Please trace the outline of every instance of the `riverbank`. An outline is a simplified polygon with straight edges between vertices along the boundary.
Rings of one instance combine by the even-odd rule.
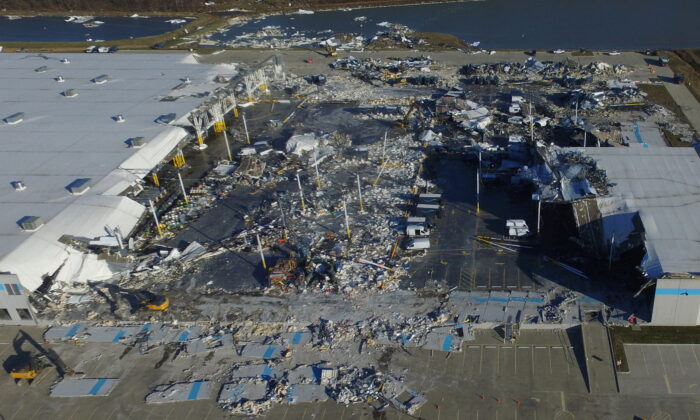
[[[254,0],[217,1],[214,5],[205,6],[203,1],[193,0],[175,2],[168,0],[151,0],[137,4],[107,0],[94,0],[82,2],[71,2],[70,8],[63,6],[63,0],[41,0],[29,2],[22,0],[8,0],[0,11],[0,15],[31,16],[41,15],[50,16],[73,14],[98,14],[102,16],[129,16],[134,13],[138,13],[144,16],[175,16],[196,13],[216,14],[243,11],[256,15],[265,14],[286,14],[297,13],[300,9],[315,11],[327,10],[356,9],[407,5],[414,5],[440,3],[455,3],[480,0],[356,0],[317,0],[295,1],[293,8],[288,0],[272,0],[264,2],[258,2]]]

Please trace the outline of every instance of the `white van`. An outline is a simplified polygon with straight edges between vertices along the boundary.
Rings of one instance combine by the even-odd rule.
[[[419,203],[424,204],[441,204],[442,200],[442,195],[440,194],[423,193],[418,196]]]
[[[253,147],[244,147],[239,151],[239,155],[242,156],[254,155],[257,154],[257,150]]]
[[[430,235],[430,229],[424,225],[420,224],[408,224],[406,228],[406,232],[407,236],[412,237],[422,237]]]
[[[430,243],[429,238],[412,238],[407,241],[404,246],[406,250],[425,250],[430,248]]]
[[[427,216],[434,215],[439,218],[440,216],[440,205],[436,204],[416,204],[415,215],[419,217],[423,217]]]

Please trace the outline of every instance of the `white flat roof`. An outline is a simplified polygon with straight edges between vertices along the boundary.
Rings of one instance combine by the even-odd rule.
[[[25,288],[34,289],[41,283],[41,276],[53,273],[65,258],[62,245],[55,241],[63,234],[92,237],[104,234],[104,225],[119,226],[124,233],[131,230],[144,210],[142,206],[125,197],[115,197],[157,165],[187,134],[178,124],[187,125],[186,115],[205,100],[201,95],[210,93],[222,85],[213,82],[215,75],[235,75],[235,66],[197,64],[190,54],[84,54],[0,54],[0,201],[0,271],[16,272]],[[35,233],[24,232],[17,223],[23,216],[39,216],[47,223]],[[65,188],[78,178],[91,178],[91,188],[82,195],[73,195]],[[178,119],[172,126],[154,122],[159,116],[173,112]],[[128,139],[139,136],[145,137],[146,145],[138,149],[128,147]],[[2,119],[19,112],[24,113],[24,120],[16,124],[6,124]],[[16,191],[11,184],[20,180],[28,187],[23,191]],[[108,82],[97,84],[91,80],[106,73]],[[67,98],[61,93],[72,88],[79,95]],[[124,123],[113,120],[116,115],[123,115]],[[160,101],[166,97],[179,97],[174,101]],[[184,78],[189,78],[190,84],[182,85]],[[58,75],[65,81],[57,82]]]
[[[644,226],[647,256],[643,264],[648,276],[655,278],[667,273],[700,273],[700,158],[694,148],[652,147],[648,148],[634,147],[585,148],[585,153],[596,160],[600,168],[606,171],[608,179],[613,185],[609,195],[618,197],[626,203],[627,210],[638,212]]]

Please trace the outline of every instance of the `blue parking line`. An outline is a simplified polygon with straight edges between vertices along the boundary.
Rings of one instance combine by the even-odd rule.
[[[179,343],[180,342],[183,342],[187,340],[190,334],[190,330],[186,330],[182,332],[178,338]]]
[[[74,336],[76,334],[80,327],[80,324],[77,324],[72,327],[71,327],[64,337],[65,338],[70,338]]]
[[[147,323],[145,324],[144,324],[140,331],[140,333],[144,333],[149,331],[152,325],[153,324]]]
[[[271,367],[266,365],[262,372],[261,377],[264,380],[269,380],[271,379],[272,369]]]
[[[116,343],[120,341],[119,340],[125,336],[126,332],[127,331],[121,330],[115,335],[115,336],[112,341],[112,343]]]
[[[484,298],[474,297],[471,299],[473,300],[480,303],[484,303],[488,301],[488,298]]]
[[[1,283],[0,285],[0,291],[4,291],[5,289],[3,285]]]
[[[402,345],[406,346],[405,345],[409,342],[409,336],[405,334],[402,334],[401,337]]]
[[[634,130],[634,134],[638,143],[643,145],[644,148],[648,148],[649,146],[643,139],[639,130],[638,123],[637,121],[633,122]]]
[[[526,298],[520,297],[510,297],[511,301],[520,302],[525,302],[526,300]]]
[[[508,298],[491,297],[490,300],[496,302],[508,302]]]
[[[544,303],[544,299],[532,297],[528,297],[527,300],[531,302],[538,303]]]
[[[450,351],[453,339],[453,336],[450,334],[448,334],[445,338],[442,345],[442,350],[445,351]]]
[[[291,344],[296,345],[300,343],[302,336],[303,333],[301,332],[296,332],[293,337],[292,340]]]
[[[200,389],[202,385],[202,381],[197,381],[192,384],[192,386],[190,392],[188,396],[188,400],[193,400],[197,399],[197,397],[200,391]]]
[[[100,378],[94,385],[91,389],[88,394],[94,396],[98,394],[100,390],[104,385],[106,383],[107,379],[103,378]]]
[[[273,345],[269,346],[263,355],[263,359],[267,359],[272,357],[276,349],[276,346],[271,346]]]

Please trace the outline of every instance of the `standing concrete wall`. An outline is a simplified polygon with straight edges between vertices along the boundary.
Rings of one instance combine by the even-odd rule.
[[[36,325],[35,315],[29,304],[27,292],[21,285],[17,276],[12,274],[0,274],[0,325]]]
[[[652,318],[652,324],[657,325],[668,325],[689,326],[700,325],[700,279],[660,279],[657,281]]]

